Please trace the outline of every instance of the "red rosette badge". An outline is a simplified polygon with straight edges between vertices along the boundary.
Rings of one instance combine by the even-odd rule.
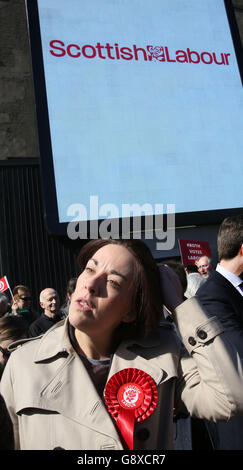
[[[128,368],[120,371],[112,376],[107,383],[104,393],[105,402],[109,412],[116,421],[116,423],[123,437],[126,444],[130,450],[133,449],[134,423],[141,422],[148,418],[154,412],[158,399],[158,393],[156,385],[152,377],[143,371],[135,368]]]

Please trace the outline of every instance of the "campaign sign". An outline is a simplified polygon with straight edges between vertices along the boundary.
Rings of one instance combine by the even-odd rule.
[[[203,214],[202,222],[215,212],[242,208],[243,204],[242,182],[243,164],[243,95],[239,38],[230,0],[154,0],[150,2],[143,0],[51,0],[27,0],[27,6],[34,77],[42,170],[45,192],[46,210],[49,226],[55,232],[54,221],[61,225],[78,219],[101,220],[110,212],[110,217],[122,218],[127,213],[123,209],[135,204],[152,208],[150,216],[156,214],[158,206],[174,205],[176,214]],[[194,222],[195,218],[182,218],[181,222]],[[93,210],[92,200],[97,201],[97,210]]]
[[[182,264],[185,265],[195,265],[196,260],[205,255],[209,257],[209,258],[212,256],[210,246],[208,242],[206,241],[186,240],[182,239],[178,239],[179,247],[181,256]]]

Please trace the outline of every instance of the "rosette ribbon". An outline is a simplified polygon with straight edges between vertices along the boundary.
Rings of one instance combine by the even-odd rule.
[[[104,393],[105,402],[109,412],[115,420],[118,428],[129,450],[133,450],[134,430],[134,425],[147,419],[154,412],[158,399],[158,393],[156,385],[152,377],[142,370],[134,368],[126,368],[128,369],[123,369],[112,376],[107,383]]]

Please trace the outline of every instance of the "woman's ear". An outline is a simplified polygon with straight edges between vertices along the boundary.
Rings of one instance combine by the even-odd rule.
[[[122,319],[122,322],[126,323],[130,323],[136,320],[136,312],[131,311],[131,312],[126,313]]]

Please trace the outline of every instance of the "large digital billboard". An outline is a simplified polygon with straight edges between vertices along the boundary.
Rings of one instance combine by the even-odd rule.
[[[175,208],[176,224],[204,223],[243,207],[242,177],[243,173],[243,124],[242,54],[231,3],[222,0],[70,0],[27,0],[27,7],[40,142],[41,163],[45,194],[47,225],[52,233],[64,233],[69,222],[75,220],[102,220],[107,217],[119,219],[137,215],[130,208],[143,208],[145,213],[151,216],[163,210],[165,214]]]

